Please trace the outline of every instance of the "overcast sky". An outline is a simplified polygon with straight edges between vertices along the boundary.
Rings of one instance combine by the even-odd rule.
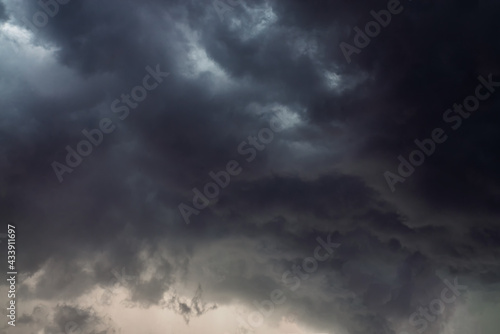
[[[333,334],[497,334],[500,323],[500,155],[500,40],[500,2],[493,0],[384,0],[380,1],[314,0],[88,0],[30,1],[0,0],[0,209],[4,234],[8,223],[16,226],[16,327],[7,324],[8,285],[1,283],[2,317],[0,334],[31,334],[252,334],[328,333]],[[0,238],[2,270],[7,271],[7,240]]]

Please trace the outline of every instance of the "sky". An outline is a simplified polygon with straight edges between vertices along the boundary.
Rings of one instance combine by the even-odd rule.
[[[498,39],[500,2],[492,0],[356,0],[46,0],[34,1],[0,0],[0,215],[0,260],[7,279],[0,284],[1,315],[0,334],[322,334],[498,334],[500,305],[500,131],[500,43]]]

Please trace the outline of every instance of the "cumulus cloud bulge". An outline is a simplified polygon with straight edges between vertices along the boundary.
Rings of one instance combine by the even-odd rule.
[[[2,223],[0,238],[2,280],[0,334],[322,334],[499,334],[500,290],[500,40],[500,2],[493,0],[42,0],[32,1],[0,0],[0,190]]]

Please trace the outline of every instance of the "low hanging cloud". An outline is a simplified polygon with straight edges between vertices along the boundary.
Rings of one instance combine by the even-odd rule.
[[[311,1],[289,0],[223,1],[148,0],[140,3],[117,1],[50,0],[30,3],[2,0],[0,4],[0,98],[3,108],[0,124],[0,205],[3,221],[16,227],[16,327],[0,322],[0,332],[30,331],[98,333],[231,332],[253,330],[247,319],[259,311],[264,319],[257,331],[269,333],[304,332],[396,334],[411,333],[496,333],[499,324],[495,312],[500,300],[499,172],[499,49],[496,35],[500,5],[494,1]],[[290,270],[296,279],[307,274],[299,268],[314,251],[318,238],[329,238],[342,246],[294,291],[283,284],[283,274]],[[265,317],[259,306],[278,288],[287,299]],[[476,109],[469,106],[481,83],[480,96],[491,93]],[[195,188],[206,198],[199,209],[194,203]],[[178,209],[181,202],[200,212],[190,214]],[[11,286],[0,285],[0,295],[6,297]],[[269,122],[275,117],[281,121],[277,132]],[[205,187],[218,181],[219,193]],[[456,295],[448,283],[463,286]],[[227,172],[231,180],[225,185],[221,171]]]

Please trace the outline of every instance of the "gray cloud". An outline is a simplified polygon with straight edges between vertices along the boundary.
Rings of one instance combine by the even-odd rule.
[[[476,314],[475,309],[492,309],[498,305],[500,235],[498,229],[498,91],[493,94],[454,132],[442,118],[444,112],[474,92],[479,74],[499,82],[496,1],[401,1],[405,9],[348,64],[338,44],[353,40],[354,26],[362,27],[371,20],[370,11],[387,8],[387,2],[311,1],[251,1],[235,7],[220,19],[211,2],[187,1],[100,2],[71,0],[34,33],[24,20],[42,9],[35,3],[0,2],[0,82],[3,111],[0,127],[0,206],[2,218],[18,228],[18,255],[23,273],[18,289],[22,302],[43,301],[55,307],[54,330],[66,321],[87,322],[86,307],[75,302],[109,287],[127,306],[139,310],[161,307],[180,316],[190,326],[233,305],[251,306],[253,301],[267,299],[269,292],[283,285],[279,276],[314,250],[316,237],[332,234],[342,245],[335,256],[296,292],[287,292],[288,303],[265,322],[269,326],[279,326],[282,313],[293,307],[301,326],[338,333],[397,333],[410,329],[409,316],[438,296],[443,287],[442,278],[457,278],[468,286],[467,296],[452,304],[425,331],[438,334],[441,325],[449,331],[470,319],[482,324],[484,333],[493,333],[497,320]],[[210,182],[209,172],[223,170],[230,159],[238,161],[243,171],[187,226],[177,208],[180,202],[192,203],[193,189]],[[445,128],[449,138],[392,194],[382,174],[397,171],[399,154],[406,157],[415,149],[414,140],[428,138],[435,127]],[[65,164],[67,144],[74,149],[84,137],[82,130],[98,129],[101,118],[109,118],[116,127],[60,184],[50,164],[55,161]],[[156,66],[171,74],[122,120],[110,105],[142,82],[146,66]],[[250,163],[238,149],[240,143],[257,134],[277,114],[287,125]],[[123,268],[135,279],[118,288],[112,271]],[[35,320],[29,311],[19,313],[19,323],[32,324]],[[487,293],[490,299],[480,302],[475,299]]]

